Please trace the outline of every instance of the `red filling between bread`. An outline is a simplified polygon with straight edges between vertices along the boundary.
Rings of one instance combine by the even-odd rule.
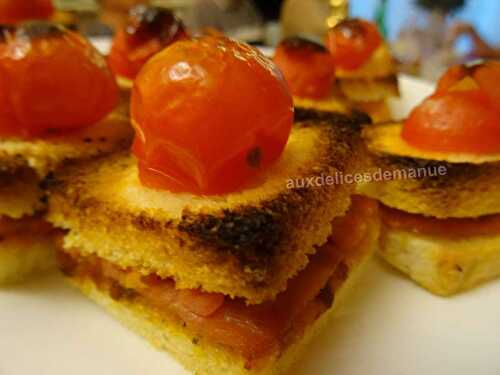
[[[408,213],[400,210],[381,205],[380,210],[383,224],[390,229],[397,230],[407,231],[425,235],[453,238],[457,239],[478,236],[484,236],[500,234],[500,214],[483,216],[475,218],[451,218],[441,219],[415,214]]]
[[[329,241],[312,256],[306,268],[289,281],[286,291],[279,294],[275,300],[256,305],[247,305],[243,299],[233,299],[217,293],[209,293],[198,290],[178,290],[173,279],[161,279],[155,275],[143,276],[137,271],[122,269],[94,255],[84,257],[72,248],[71,253],[59,252],[59,262],[62,270],[69,276],[90,279],[101,289],[106,289],[115,300],[132,299],[151,307],[166,317],[180,321],[193,335],[210,343],[219,345],[246,358],[248,368],[259,359],[275,353],[279,353],[298,337],[302,336],[304,330],[332,306],[335,293],[344,282],[349,274],[351,266],[366,254],[369,235],[378,221],[378,208],[375,202],[365,198],[355,197],[351,209],[344,218],[334,220],[333,233]]]
[[[47,235],[52,234],[56,231],[53,226],[38,215],[33,216],[27,216],[20,219],[15,219],[4,216],[0,216],[0,238],[6,238],[11,236],[22,235]]]

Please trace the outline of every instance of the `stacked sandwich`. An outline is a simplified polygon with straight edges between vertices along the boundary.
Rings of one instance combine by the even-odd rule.
[[[398,84],[395,65],[388,46],[384,41],[376,25],[364,20],[350,19],[340,23],[329,31],[326,46],[298,37],[294,37],[283,40],[277,47],[274,59],[282,71],[292,91],[296,107],[334,112],[352,113],[356,110],[368,113],[376,123],[390,120],[391,116],[386,99],[399,95]]]
[[[102,160],[69,168],[58,175],[51,191],[49,217],[52,223],[67,232],[58,254],[60,268],[82,291],[156,346],[168,351],[189,369],[198,374],[275,374],[284,372],[294,362],[306,343],[328,318],[357,273],[373,252],[379,231],[377,203],[367,198],[351,197],[354,185],[334,185],[329,178],[337,173],[354,173],[365,159],[357,121],[345,115],[293,122],[293,102],[283,78],[273,63],[251,47],[223,37],[209,36],[177,42],[151,59],[137,77],[132,94],[132,119],[137,132],[132,155],[124,153]]]
[[[496,62],[488,62],[476,65],[452,67],[442,78],[435,93],[416,108],[404,124],[387,124],[365,129],[364,134],[369,149],[373,154],[376,167],[386,170],[394,180],[363,185],[360,189],[364,194],[377,199],[385,205],[381,207],[383,226],[380,252],[383,258],[417,282],[432,292],[441,295],[450,295],[470,288],[500,275],[500,101],[500,64]]]
[[[125,147],[130,143],[131,131],[128,122],[110,113],[116,103],[117,88],[102,56],[82,37],[61,27],[45,22],[0,27],[0,283],[17,281],[34,272],[44,270],[54,265],[54,229],[42,218],[46,206],[45,183],[50,175],[63,164],[73,160],[87,159]]]

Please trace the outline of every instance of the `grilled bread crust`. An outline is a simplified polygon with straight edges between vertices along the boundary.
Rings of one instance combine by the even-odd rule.
[[[308,120],[296,125],[281,160],[261,177],[260,185],[227,195],[207,198],[185,194],[174,194],[144,188],[137,179],[137,161],[131,156],[120,154],[106,160],[68,169],[57,177],[51,192],[49,218],[55,225],[69,230],[64,246],[78,248],[84,255],[93,253],[122,267],[131,267],[145,274],[155,273],[161,276],[174,278],[179,288],[201,288],[209,292],[218,292],[233,297],[243,297],[250,305],[272,299],[286,287],[287,281],[305,267],[311,254],[326,241],[331,231],[331,220],[346,213],[354,186],[344,185],[299,186],[305,179],[331,175],[337,172],[351,173],[367,160],[359,134],[359,127],[352,122],[333,122],[330,118],[321,120]]]
[[[44,193],[40,186],[40,182],[39,178],[33,170],[29,169],[21,169],[13,173],[0,173],[0,217],[5,216],[16,219],[22,218],[24,216],[30,216],[41,210],[45,207]]]
[[[0,286],[23,281],[32,275],[52,270],[56,271],[56,262],[55,257],[56,245],[54,240],[51,236],[31,234],[30,235],[22,234],[12,235],[6,238],[0,238]]]
[[[340,88],[342,92],[349,101],[365,103],[381,101],[392,97],[396,97],[400,96],[397,76],[395,74],[386,77],[376,78],[368,79],[370,78],[355,78],[343,79],[339,81]]]
[[[466,163],[453,163],[385,154],[377,155],[372,153],[372,175],[376,170],[387,171],[407,171],[422,171],[421,178],[400,178],[363,184],[358,187],[358,191],[362,194],[378,200],[387,206],[407,212],[444,219],[449,218],[472,218],[487,215],[500,213],[500,162],[495,162],[478,164]],[[423,170],[427,171],[424,176]]]
[[[305,328],[305,332],[292,332],[290,346],[281,353],[275,353],[257,363],[255,367],[250,368],[244,358],[229,351],[222,347],[216,346],[195,335],[176,321],[170,321],[154,310],[134,301],[112,299],[107,291],[100,290],[90,279],[71,278],[70,282],[78,288],[86,295],[104,308],[124,325],[134,332],[142,336],[154,346],[160,350],[167,351],[187,369],[198,375],[218,375],[222,374],[241,375],[277,375],[286,373],[301,356],[306,352],[307,346],[323,329],[328,322],[335,316],[337,310],[352,289],[376,248],[379,234],[379,225],[372,225],[359,250],[344,261],[342,282],[335,289],[333,305],[310,326]]]
[[[471,164],[467,163],[451,163],[399,157],[385,156],[383,157],[374,157],[374,164],[383,171],[422,170],[433,171],[446,170],[445,174],[430,175],[420,178],[397,179],[389,181],[371,182],[359,186],[359,192],[380,201],[387,206],[407,212],[444,219],[449,218],[472,218],[487,215],[500,213],[500,163]]]
[[[391,110],[386,100],[379,100],[381,101],[359,102],[355,103],[355,108],[358,110],[367,114],[371,117],[373,123],[377,124],[393,120],[393,116]]]
[[[376,79],[395,75],[397,72],[395,61],[391,54],[389,46],[385,43],[383,43],[376,50],[368,61],[359,68],[354,70],[347,70],[340,68],[336,68],[336,76],[340,79]]]
[[[25,140],[13,138],[0,139],[0,172],[8,172],[13,173],[19,169],[28,168],[34,169],[41,179],[67,161],[75,159],[87,159],[128,147],[130,144],[133,132],[128,119],[124,116],[115,112],[96,124],[73,133],[41,139]]]
[[[435,236],[422,235],[406,231],[383,228],[381,236],[379,253],[386,261],[432,293],[443,296],[449,296],[464,291],[500,276],[500,235],[481,236],[459,239],[452,239]]]

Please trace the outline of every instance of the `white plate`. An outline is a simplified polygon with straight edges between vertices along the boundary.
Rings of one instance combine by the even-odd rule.
[[[312,344],[304,357],[293,371],[293,375],[500,375],[500,282],[493,282],[451,299],[443,299],[429,294],[376,259],[369,266],[357,288],[339,312],[338,316]],[[165,353],[158,352],[140,338],[129,332],[77,292],[65,285],[59,276],[54,275],[28,284],[0,291],[0,375],[145,375],[149,374],[188,375],[185,371]],[[404,116],[408,109],[431,91],[432,87],[427,84],[407,78],[402,78],[402,99],[392,103],[399,116]]]

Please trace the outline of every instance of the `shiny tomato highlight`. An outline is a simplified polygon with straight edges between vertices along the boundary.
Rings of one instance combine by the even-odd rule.
[[[181,20],[176,17],[171,11],[167,9],[143,5],[134,6],[130,11],[127,26],[117,32],[113,42],[109,58],[109,64],[115,75],[123,76],[130,79],[134,79],[142,67],[152,56],[160,51],[167,46],[181,39],[187,38],[188,34]]]
[[[116,105],[118,98],[118,90],[114,79],[104,59],[89,42],[82,37],[59,26],[38,22],[15,28],[4,28],[0,45],[0,136],[31,137],[40,136],[77,129],[96,123],[108,114]]]
[[[403,127],[402,138],[407,142],[415,147],[430,151],[480,153],[493,153],[500,152],[500,113],[491,103],[487,95],[482,90],[470,90],[468,91],[451,91],[447,93],[433,95],[413,110]]]
[[[137,130],[134,151],[139,160],[139,173],[141,181],[146,186],[178,192],[188,192],[196,194],[221,194],[240,189],[259,173],[279,158],[287,142],[293,121],[293,103],[286,82],[275,64],[251,46],[223,37],[206,36],[201,38],[179,41],[155,56],[146,64],[137,77],[132,93],[131,109],[133,122]]]
[[[335,81],[335,69],[332,56],[327,49],[318,44],[298,37],[286,39],[279,44],[274,57],[274,61],[282,72],[289,85],[293,95],[295,96],[316,99],[321,99],[331,95],[333,86]]]
[[[54,12],[54,8],[51,0],[0,0],[0,24],[13,24],[28,20],[33,20],[38,19],[38,20],[50,18]]]
[[[335,65],[339,68],[347,70],[354,70],[360,68],[363,64],[367,62],[375,51],[381,44],[383,40],[377,26],[373,23],[360,19],[349,19],[339,23],[339,24],[329,30],[327,37],[327,46],[331,53],[334,59]]]

